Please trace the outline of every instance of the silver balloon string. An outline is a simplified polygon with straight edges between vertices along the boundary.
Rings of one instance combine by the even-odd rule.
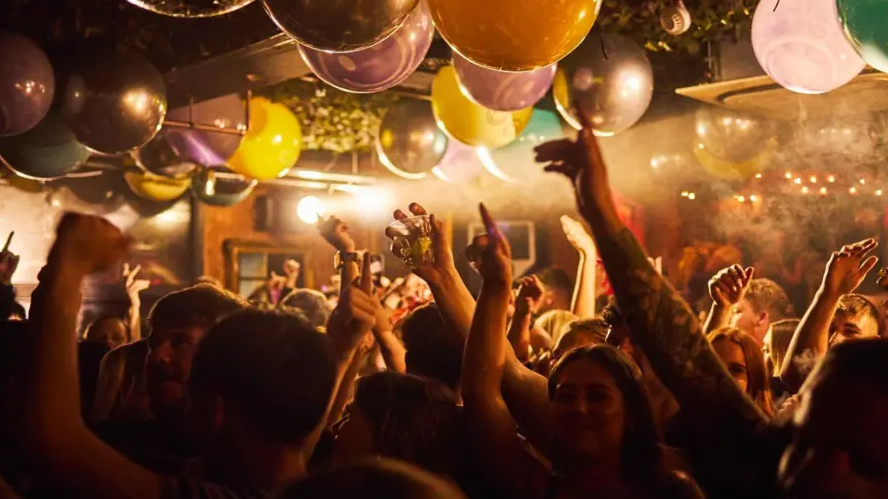
[[[606,49],[601,32],[599,32],[598,35],[601,49],[604,60],[608,60],[607,50]]]
[[[779,7],[780,1],[781,0],[777,0],[777,1],[772,11],[772,12],[776,12],[777,8]]]

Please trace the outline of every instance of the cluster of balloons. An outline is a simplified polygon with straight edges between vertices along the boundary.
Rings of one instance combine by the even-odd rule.
[[[166,90],[159,71],[143,56],[95,41],[69,43],[45,52],[31,40],[15,34],[0,32],[0,157],[3,163],[23,177],[39,180],[62,178],[78,167],[92,154],[116,155],[129,152],[148,144],[158,132],[166,114]]]

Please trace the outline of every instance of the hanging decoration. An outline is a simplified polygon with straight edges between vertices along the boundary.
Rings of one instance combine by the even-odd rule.
[[[421,64],[432,43],[434,31],[426,3],[422,1],[401,27],[385,40],[368,48],[345,54],[339,54],[321,51],[302,45],[298,46],[302,58],[315,75],[323,81],[341,90],[358,93],[375,93],[394,87],[408,78]]]
[[[0,137],[21,134],[35,127],[46,115],[52,103],[55,89],[54,72],[46,55],[32,40],[16,34],[7,32],[0,32]]]
[[[193,175],[199,165],[181,158],[171,146],[163,134],[159,134],[143,147],[131,153],[132,158],[138,167],[148,173],[168,178],[179,179],[187,178]]]
[[[771,128],[761,119],[740,114],[720,107],[709,105],[703,105],[698,108],[695,114],[695,129],[698,140],[706,149],[707,153],[724,161],[738,163],[747,161],[759,154],[765,146],[771,134]]]
[[[665,32],[673,36],[682,35],[690,29],[692,24],[692,19],[689,11],[682,0],[676,0],[673,5],[665,7],[660,11],[659,20],[660,25]]]
[[[645,51],[629,39],[621,35],[597,32],[592,35],[572,54],[559,64],[553,90],[557,109],[565,120],[578,130],[582,128],[575,107],[584,105],[597,136],[612,136],[629,128],[641,119],[650,104],[653,93],[653,72]]]
[[[370,47],[384,40],[403,24],[409,15],[419,5],[419,0],[341,0],[337,1],[323,0],[263,0],[266,11],[278,27],[301,44],[317,50],[342,53],[354,51]]]
[[[196,199],[205,204],[222,207],[232,206],[241,202],[251,194],[259,181],[245,178],[225,168],[204,168],[192,179],[191,190],[193,195]]]
[[[120,50],[97,41],[87,40],[65,47],[59,52],[51,53],[61,87],[56,99],[76,138],[88,148],[96,153],[112,155],[127,153],[148,143],[159,131],[167,110],[166,89],[160,73],[144,56],[132,51]]]
[[[186,18],[201,18],[212,17],[227,14],[240,9],[253,2],[253,0],[126,0],[131,4],[149,11],[166,16]]]
[[[551,65],[535,70],[524,72],[503,72],[493,70],[476,65],[458,54],[453,53],[453,65],[458,74],[460,85],[466,95],[474,102],[491,110],[508,112],[521,110],[533,106],[544,97],[551,86],[556,72],[556,65]]]
[[[430,170],[440,162],[448,147],[448,137],[437,127],[431,104],[425,101],[405,99],[399,102],[388,111],[381,123],[376,142],[376,150],[382,164],[390,171],[400,177],[413,180],[425,178]]]
[[[535,147],[543,143],[564,138],[561,119],[556,112],[536,109],[526,129],[514,142],[504,147],[490,151],[480,150],[478,156],[486,170],[495,177],[506,182],[512,182],[520,178],[525,178],[539,172],[539,166],[532,161]]]
[[[526,71],[547,66],[557,62],[575,49],[585,38],[596,19],[602,4],[602,0],[566,0],[555,2],[548,0],[528,0],[517,2],[510,0],[428,0],[430,9],[437,28],[444,39],[455,51],[478,65],[497,70],[512,71]]]
[[[735,162],[720,158],[711,152],[703,143],[697,142],[694,146],[694,152],[696,157],[703,168],[711,175],[721,179],[732,180],[738,180],[750,178],[757,174],[761,173],[765,168],[765,164],[763,160],[763,154],[759,154],[741,162]]]
[[[837,7],[845,35],[855,50],[867,64],[883,72],[888,71],[888,30],[885,30],[884,21],[888,16],[888,0],[837,0]]]
[[[191,184],[190,179],[173,179],[152,174],[146,172],[142,173],[138,172],[125,172],[124,177],[132,192],[139,197],[147,200],[162,203],[171,202],[181,197],[189,188]]]
[[[224,165],[234,154],[243,139],[242,135],[205,130],[170,127],[165,127],[162,133],[171,147],[182,160],[205,166],[215,166]],[[225,96],[172,110],[168,113],[167,121],[188,122],[199,124],[209,124],[222,129],[246,130],[246,108],[243,100],[237,93]]]
[[[244,137],[238,149],[228,163],[229,168],[246,177],[261,180],[270,180],[284,175],[296,162],[300,155],[302,134],[299,121],[286,106],[261,98],[253,98],[250,102],[250,129]]]
[[[75,137],[67,123],[56,110],[51,110],[36,127],[20,135],[0,138],[0,160],[22,177],[38,180],[49,180],[61,178],[73,171],[90,157],[90,152]]]
[[[446,151],[442,159],[430,172],[437,178],[448,183],[461,184],[465,184],[473,181],[483,174],[485,169],[476,152],[476,148],[467,145],[455,140],[450,140]]]
[[[487,109],[469,100],[460,88],[456,70],[452,67],[445,67],[440,69],[432,84],[432,108],[439,127],[452,138],[471,146],[493,149],[507,145],[516,139],[527,125],[533,113],[532,107],[516,112],[504,112]]]
[[[864,69],[865,65],[846,38],[839,23],[835,0],[816,0],[796,1],[762,0],[756,9],[752,27],[752,44],[758,61],[767,74],[779,84],[792,91],[805,94],[819,94],[839,88],[854,78]]]

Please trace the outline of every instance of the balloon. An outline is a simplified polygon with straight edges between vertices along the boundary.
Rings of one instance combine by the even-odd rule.
[[[164,83],[158,70],[142,55],[129,51],[117,51],[113,47],[99,46],[92,42],[79,43],[72,53],[61,54],[53,60],[62,68],[59,80],[62,84],[57,99],[61,104],[63,114],[68,120],[75,135],[81,143],[94,152],[111,155],[126,153],[147,144],[159,131],[166,112],[166,92]]]
[[[300,45],[299,50],[304,61],[316,76],[326,83],[345,91],[359,93],[370,93],[379,92],[395,86],[407,79],[421,64],[432,42],[434,30],[425,2],[421,2],[405,22],[393,35],[381,42],[368,48],[346,54],[338,54],[321,51]]]
[[[414,100],[404,100],[394,105],[385,115],[376,138],[376,151],[383,165],[394,174],[407,179],[422,179],[442,159],[448,146],[448,138],[437,126],[430,104],[426,101]]]
[[[695,115],[695,125],[696,133],[700,143],[706,148],[707,152],[720,159],[730,162],[744,162],[758,155],[765,146],[770,134],[770,130],[767,124],[755,118],[741,115],[723,108],[708,105],[699,107]]]
[[[483,0],[428,0],[433,19],[440,34],[454,50],[476,64],[496,70],[511,71],[526,71],[550,65],[558,61],[577,48],[589,32],[598,15],[603,0]]]
[[[485,155],[483,151],[479,157],[489,173],[504,181],[513,181],[518,178],[528,176],[539,172],[538,166],[533,160],[535,147],[543,143],[564,138],[561,120],[556,112],[541,110],[536,109],[525,131],[512,143],[504,147],[490,151]]]
[[[239,176],[235,177],[229,169],[202,169],[193,179],[191,189],[195,198],[208,205],[225,207],[237,204],[247,198],[253,191],[258,181],[249,179]]]
[[[784,2],[779,5],[780,0],[762,0],[756,9],[752,26],[752,45],[759,63],[769,76],[782,86],[792,91],[805,94],[815,94],[827,92],[842,86],[851,80],[864,69],[865,63],[855,52],[843,33],[839,23],[835,0],[811,0]]]
[[[0,136],[7,136],[21,134],[35,127],[48,112],[52,103],[55,89],[54,72],[46,55],[34,42],[22,36],[6,32],[0,32]]]
[[[253,0],[127,0],[129,3],[155,13],[173,17],[194,18],[201,18],[217,16],[233,12],[253,2]]]
[[[280,29],[303,45],[319,50],[331,52],[351,52],[372,46],[384,40],[401,26],[418,4],[419,0],[271,0],[263,0],[265,9],[274,22]]]
[[[484,172],[484,167],[476,153],[476,149],[472,147],[455,140],[451,140],[443,158],[431,171],[434,176],[446,182],[460,184],[467,183],[479,177]]]
[[[19,175],[28,178],[40,180],[47,180],[61,178],[74,170],[90,157],[90,152],[76,140],[73,133],[67,123],[56,111],[52,109],[36,127],[20,135],[12,137],[0,138],[0,159]]]
[[[250,129],[244,137],[238,149],[228,163],[230,169],[247,177],[262,180],[274,179],[285,174],[298,160],[301,150],[301,127],[297,118],[285,105],[271,102],[263,98],[254,98],[249,102],[251,121]]]
[[[189,161],[183,160],[171,146],[163,134],[159,134],[143,147],[131,153],[132,158],[139,167],[146,172],[165,177],[178,179],[187,178],[193,175],[197,169],[197,165]]]
[[[764,169],[761,155],[754,156],[746,161],[740,162],[733,162],[718,158],[709,151],[703,143],[695,143],[694,151],[695,155],[700,163],[708,173],[719,178],[734,180],[747,179],[760,172]]]
[[[543,98],[552,84],[556,71],[556,65],[552,65],[526,72],[505,72],[488,69],[473,63],[454,52],[453,57],[453,64],[458,74],[460,85],[466,95],[474,102],[489,109],[500,111],[518,111],[534,105]]]
[[[57,182],[65,187],[79,200],[88,205],[95,211],[102,213],[111,213],[116,211],[124,205],[124,193],[126,189],[125,183],[119,171],[105,171],[93,176],[76,178],[68,177]]]
[[[533,112],[532,107],[513,113],[489,110],[469,100],[460,89],[456,71],[453,67],[442,67],[435,77],[432,86],[432,104],[434,115],[439,127],[451,137],[468,145],[485,147],[492,149],[504,146],[512,142],[523,130],[527,125]]]
[[[595,134],[599,136],[612,136],[629,128],[641,119],[650,104],[653,90],[653,74],[651,65],[643,49],[624,36],[610,33],[597,33],[585,41],[580,47],[560,64],[555,79],[553,90],[557,109],[565,120],[578,130],[582,128],[575,107],[579,102],[586,106]]]
[[[179,198],[188,190],[191,184],[190,179],[172,179],[155,175],[148,173],[126,172],[124,175],[126,182],[134,194],[141,198],[157,202],[170,202]]]
[[[172,147],[183,160],[206,166],[222,166],[233,156],[244,136],[191,129],[186,129],[169,126],[164,128],[163,133]],[[246,130],[246,111],[244,103],[239,95],[233,94],[195,104],[191,107],[191,119],[195,124],[216,126],[221,128]],[[189,122],[189,107],[172,109],[168,114],[167,121]]]
[[[837,8],[845,35],[855,50],[866,63],[883,72],[888,71],[888,31],[885,30],[884,21],[888,16],[888,1],[882,0],[837,0]]]

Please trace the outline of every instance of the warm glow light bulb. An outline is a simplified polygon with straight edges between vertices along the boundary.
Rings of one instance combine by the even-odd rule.
[[[323,202],[316,197],[312,196],[306,196],[300,200],[297,206],[297,215],[302,221],[308,224],[316,224],[324,213],[325,209]]]

